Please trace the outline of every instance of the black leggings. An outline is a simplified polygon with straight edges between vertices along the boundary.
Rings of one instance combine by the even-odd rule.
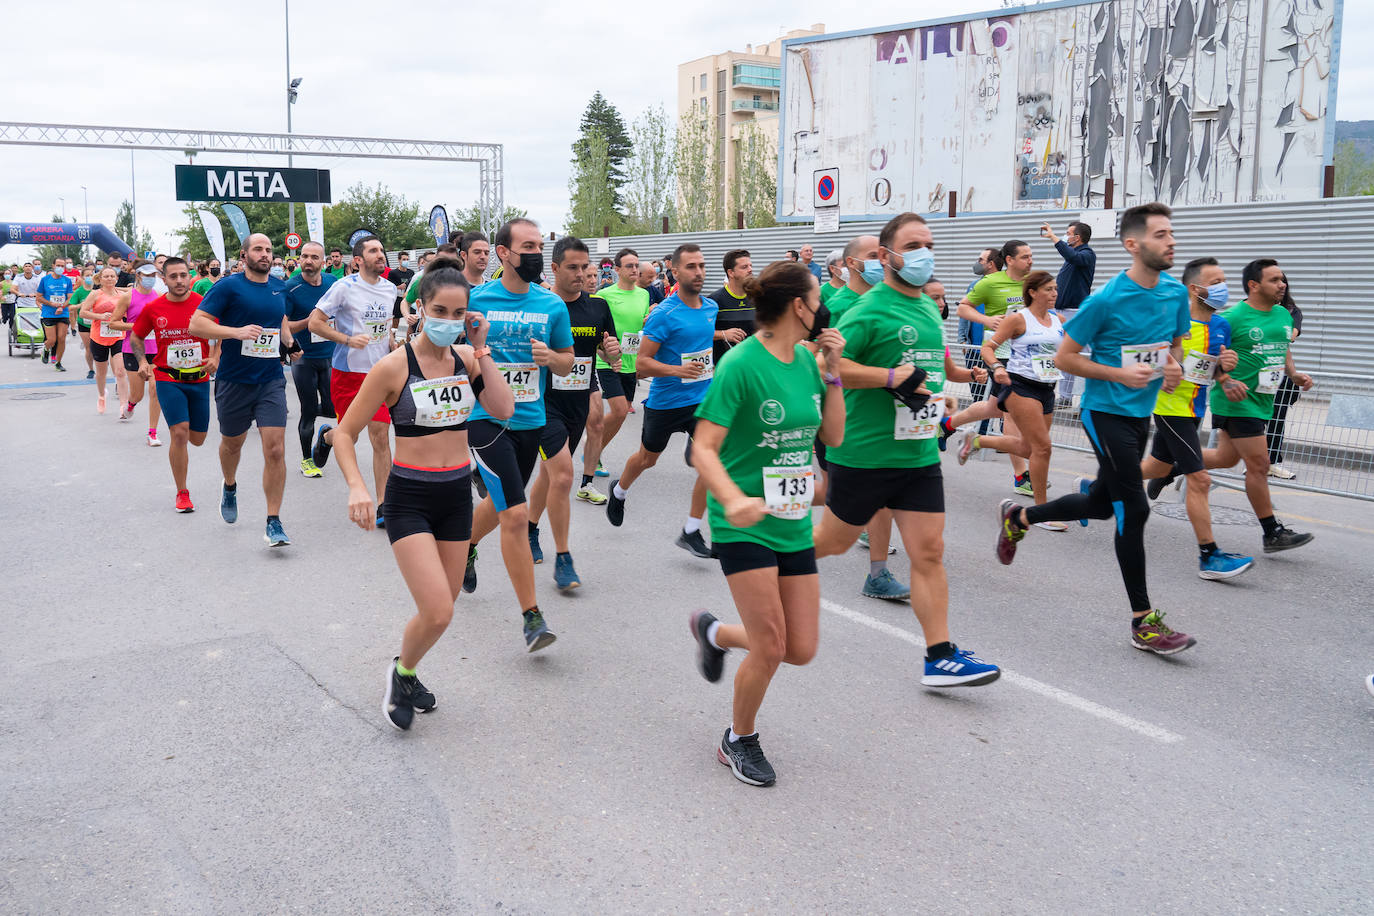
[[[313,441],[315,421],[317,417],[335,418],[335,410],[332,403],[330,388],[330,360],[326,358],[301,358],[292,365],[292,375],[301,408],[301,416],[297,426],[303,458],[310,458]]]
[[[1115,551],[1133,614],[1148,611],[1152,608],[1146,585],[1146,559],[1144,545],[1144,527],[1151,511],[1143,487],[1140,464],[1145,454],[1150,422],[1148,417],[1136,418],[1090,410],[1082,413],[1083,423],[1099,462],[1099,474],[1086,494],[1072,493],[1044,504],[1026,508],[1026,519],[1032,524],[1044,521],[1116,518]]]
[[[1300,395],[1300,388],[1285,374],[1275,395],[1273,413],[1267,425],[1268,455],[1271,464],[1281,464],[1283,460],[1283,446],[1287,412],[1290,406],[1297,401]]]

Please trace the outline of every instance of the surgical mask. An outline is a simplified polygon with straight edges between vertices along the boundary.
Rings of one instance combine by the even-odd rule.
[[[93,283],[93,277],[89,275],[83,276],[83,284],[90,287]]]
[[[1221,282],[1207,287],[1205,299],[1206,304],[1214,310],[1218,310],[1226,306],[1229,301],[1229,289],[1226,281]]]
[[[283,278],[286,273],[285,268],[279,265],[273,265],[269,272],[272,277]]]
[[[400,268],[405,269],[408,267],[408,260],[403,260],[399,261]]]
[[[210,267],[209,272],[210,276],[218,276],[221,272],[221,268],[217,267]]]
[[[150,275],[140,275],[138,281],[140,286],[146,289],[150,289],[154,287],[155,283],[155,278]]]
[[[808,340],[813,341],[817,339],[820,333],[829,326],[831,315],[830,311],[825,303],[821,303],[815,313],[812,322],[811,326],[807,328]]]
[[[848,283],[850,276],[850,270],[846,267],[842,267],[840,274],[840,279],[842,283]]]
[[[972,270],[974,277],[982,277],[986,275],[986,270],[982,262],[975,262]]]
[[[533,283],[539,280],[543,272],[544,264],[542,252],[526,253],[518,254],[518,262],[514,269],[518,277],[526,283]]]
[[[463,335],[465,322],[461,320],[444,319],[425,317],[422,326],[424,333],[432,343],[441,348],[451,346]]]
[[[863,266],[860,272],[860,276],[863,281],[870,286],[876,285],[884,278],[884,269],[881,261],[877,259],[867,259],[862,262]]]
[[[898,270],[898,275],[905,283],[918,288],[923,287],[933,273],[934,260],[932,251],[928,248],[922,248],[898,254],[903,260],[903,264]]]

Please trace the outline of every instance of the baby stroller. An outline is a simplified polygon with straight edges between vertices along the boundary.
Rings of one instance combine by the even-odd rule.
[[[16,349],[27,350],[30,357],[36,356],[44,345],[44,334],[41,322],[41,311],[37,306],[29,307],[19,306],[16,310],[9,325],[8,346],[8,356],[14,356]]]

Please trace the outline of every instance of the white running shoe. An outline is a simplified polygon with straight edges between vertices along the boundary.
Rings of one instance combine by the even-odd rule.
[[[158,447],[162,446],[162,443],[158,437],[156,430],[149,430],[147,437],[147,442],[150,447]]]
[[[1291,480],[1295,479],[1297,475],[1283,467],[1281,463],[1271,464],[1268,472],[1269,476],[1283,480]]]

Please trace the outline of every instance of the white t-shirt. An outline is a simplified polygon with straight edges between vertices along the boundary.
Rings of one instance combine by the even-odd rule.
[[[371,339],[367,347],[356,349],[344,344],[336,344],[330,365],[342,372],[366,373],[390,351],[390,328],[397,288],[384,278],[378,278],[377,283],[370,284],[364,281],[361,274],[352,274],[331,285],[316,307],[334,322],[336,330],[349,336],[364,334]]]
[[[17,297],[16,307],[28,308],[37,307],[36,298],[41,277],[36,275],[31,278],[26,278],[21,275],[14,280]]]

